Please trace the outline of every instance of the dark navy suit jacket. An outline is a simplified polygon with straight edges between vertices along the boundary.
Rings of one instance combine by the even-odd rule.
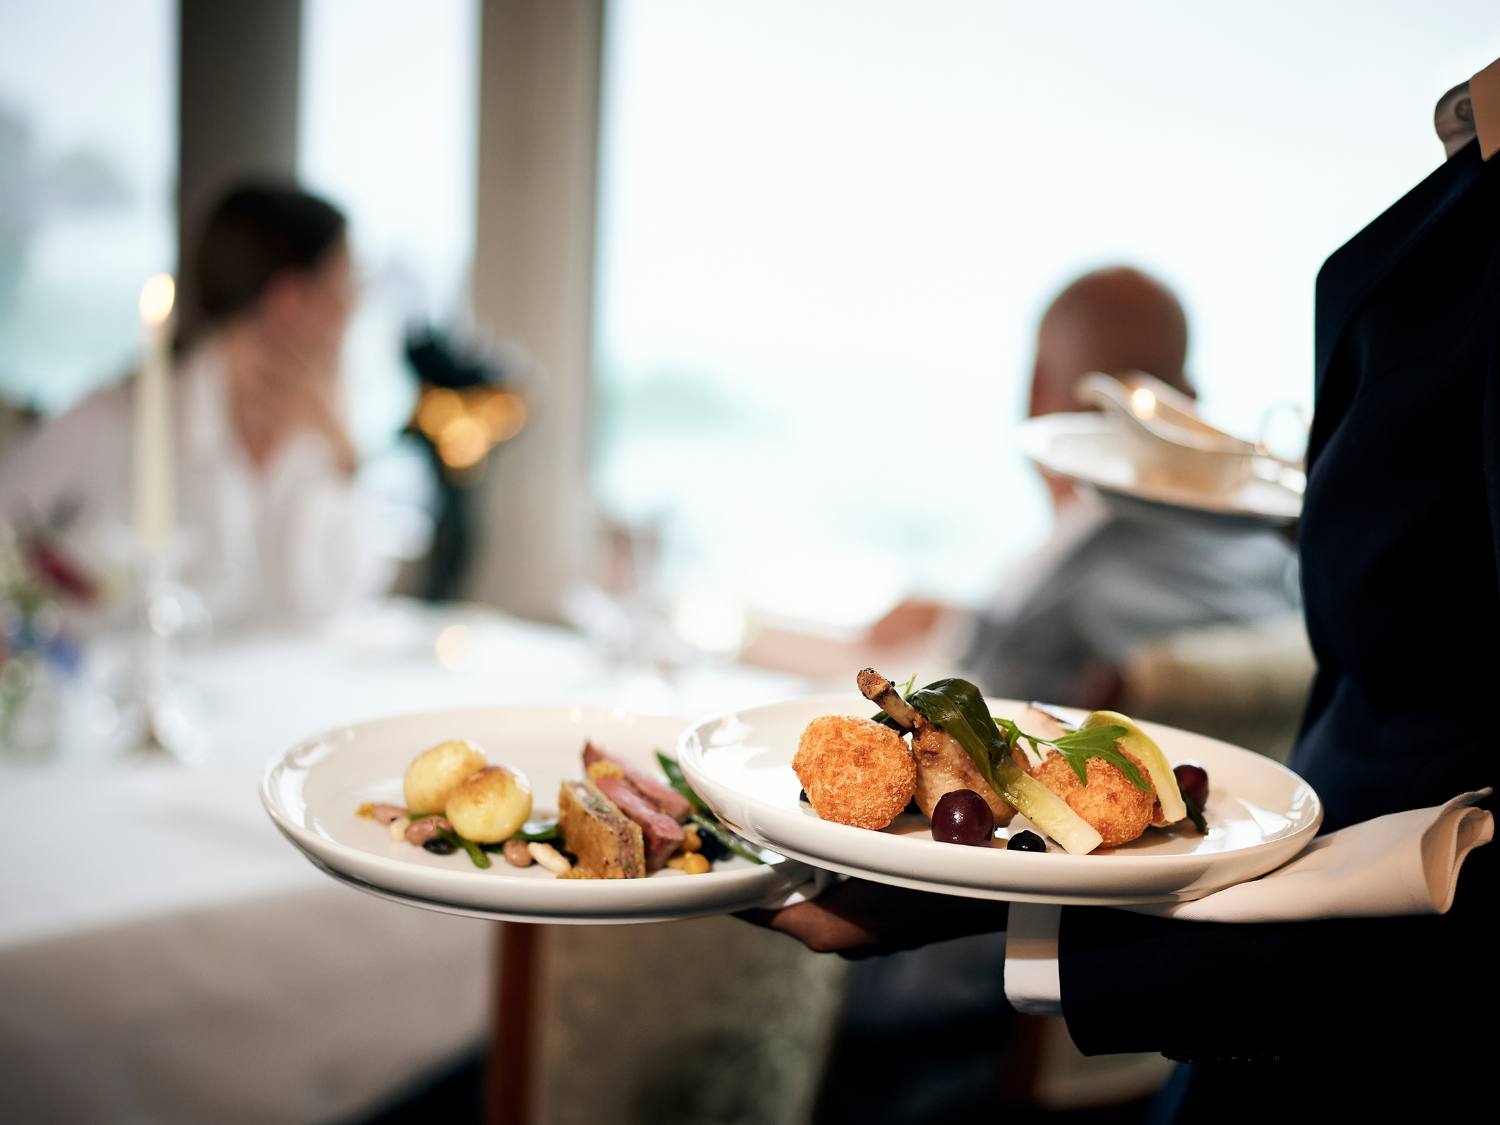
[[[1484,163],[1472,141],[1326,261],[1317,284],[1316,399],[1306,502],[1299,534],[1308,629],[1320,668],[1291,765],[1315,787],[1326,805],[1325,832],[1396,810],[1429,806],[1500,780],[1500,676],[1500,190],[1500,157]],[[1087,1053],[1149,1050],[1196,1064],[1179,1070],[1170,1095],[1177,1120],[1287,1112],[1309,1091],[1348,1111],[1392,1109],[1395,1099],[1455,1083],[1483,1082],[1500,1062],[1496,979],[1500,942],[1489,923],[1496,900],[1498,843],[1474,851],[1462,872],[1455,906],[1446,916],[1253,925],[1176,922],[1099,909],[1065,909],[1060,930],[1061,1001],[1073,1040]],[[1477,1042],[1459,1027],[1478,1018],[1488,1062],[1480,1073],[1458,1058]]]

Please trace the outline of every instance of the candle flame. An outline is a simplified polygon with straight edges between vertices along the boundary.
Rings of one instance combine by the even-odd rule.
[[[1137,388],[1131,394],[1131,401],[1133,409],[1138,416],[1145,418],[1150,418],[1156,413],[1157,399],[1155,394],[1149,388]]]
[[[175,284],[170,274],[159,274],[150,278],[144,285],[139,298],[139,310],[142,321],[153,327],[163,324],[171,314],[175,299]]]

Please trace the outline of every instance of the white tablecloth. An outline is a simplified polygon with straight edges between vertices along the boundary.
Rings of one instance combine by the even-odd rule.
[[[397,908],[333,883],[315,871],[272,828],[256,800],[260,771],[273,754],[311,733],[357,719],[410,710],[502,703],[598,703],[682,715],[761,701],[796,689],[784,678],[731,667],[702,667],[669,678],[609,668],[569,632],[516,622],[480,609],[437,611],[395,602],[305,636],[262,636],[220,641],[192,655],[183,673],[209,755],[199,767],[122,765],[90,737],[90,708],[70,716],[60,759],[47,765],[0,765],[0,792],[11,815],[12,859],[0,865],[0,1115],[6,1121],[259,1122],[328,1120],[359,1113],[475,1041],[484,1028],[489,928],[483,923]]]

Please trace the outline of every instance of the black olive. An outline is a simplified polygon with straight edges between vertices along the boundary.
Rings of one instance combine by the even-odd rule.
[[[448,840],[440,835],[436,835],[423,843],[424,849],[434,854],[443,855],[452,854],[455,850],[455,846]]]
[[[1031,852],[1045,852],[1047,849],[1045,841],[1036,833],[1029,831],[1023,831],[1010,837],[1007,844],[1007,849],[1011,850]]]
[[[725,858],[728,854],[728,850],[715,835],[704,830],[700,827],[698,833],[700,844],[700,853],[708,860],[712,862]]]
[[[799,792],[799,803],[810,803],[807,793],[805,789],[801,789]]]

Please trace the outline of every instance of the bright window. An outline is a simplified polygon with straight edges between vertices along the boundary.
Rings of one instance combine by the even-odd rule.
[[[304,0],[298,173],[311,189],[325,194],[349,214],[353,247],[367,285],[347,351],[354,423],[365,444],[375,445],[406,420],[414,387],[401,353],[402,333],[415,318],[431,318],[445,325],[466,316],[474,232],[477,120],[478,0],[446,0],[417,6],[402,0]]]
[[[0,396],[14,404],[60,412],[97,385],[117,379],[128,370],[139,347],[138,295],[148,276],[175,268],[176,240],[173,200],[176,163],[176,5],[168,0],[57,0],[43,4],[7,4],[0,20],[0,372]]]
[[[690,585],[704,577],[763,609],[852,621],[913,586],[955,597],[982,598],[1005,563],[1046,533],[1043,492],[1008,439],[1024,407],[1035,319],[1063,283],[1096,264],[1133,262],[1159,275],[1182,294],[1194,331],[1190,361],[1209,415],[1250,434],[1269,405],[1311,401],[1312,283],[1322,259],[1444,158],[1431,122],[1438,96],[1500,54],[1500,11],[1491,0],[1451,2],[1438,14],[1399,1],[1225,6],[1170,0],[1135,5],[945,2],[619,0],[608,11],[599,241],[597,491],[618,518],[662,524],[669,580]]]

